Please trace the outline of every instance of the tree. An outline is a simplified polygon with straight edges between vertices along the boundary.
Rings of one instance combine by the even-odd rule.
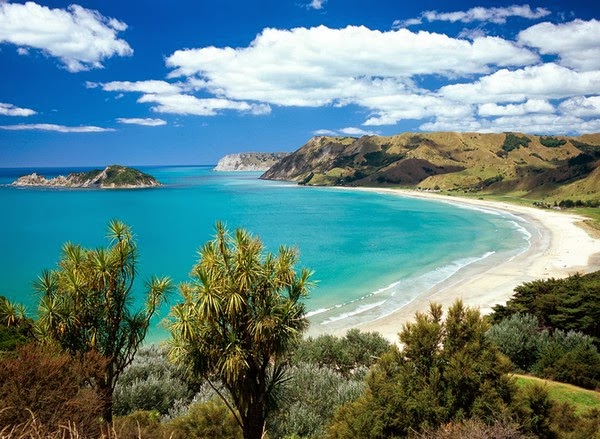
[[[143,310],[132,311],[133,291],[138,253],[130,228],[118,220],[109,222],[108,234],[111,244],[108,248],[86,249],[79,245],[67,242],[63,247],[57,270],[43,272],[34,286],[42,295],[39,304],[37,326],[42,339],[56,342],[67,352],[76,356],[95,351],[105,358],[106,364],[102,374],[94,383],[104,402],[103,417],[106,422],[112,421],[112,397],[118,378],[125,367],[131,363],[138,348],[145,337],[151,319],[162,303],[171,287],[170,279],[153,277],[146,285],[146,302]]]
[[[478,310],[464,307],[461,301],[456,301],[449,310],[444,321],[441,305],[432,304],[428,314],[417,313],[415,322],[407,323],[399,334],[402,350],[395,348],[381,358],[368,375],[366,392],[355,401],[341,408],[328,431],[327,438],[367,438],[406,437],[409,432],[436,428],[445,423],[475,418],[491,422],[509,406],[516,389],[506,374],[510,369],[510,362],[503,357],[493,343],[485,338],[488,327]]]
[[[201,248],[199,261],[192,269],[193,282],[180,285],[183,301],[172,308],[170,329],[172,334],[170,356],[175,362],[188,367],[189,374],[205,378],[213,387],[215,380],[220,380],[228,392],[230,399],[219,393],[235,416],[245,439],[261,438],[264,433],[266,417],[276,398],[276,391],[284,380],[288,351],[307,327],[304,305],[301,300],[308,294],[310,273],[304,268],[298,275],[294,268],[298,258],[296,250],[281,246],[277,255],[263,253],[263,245],[259,238],[251,236],[246,230],[238,229],[232,237],[221,222],[216,224],[216,237]]]

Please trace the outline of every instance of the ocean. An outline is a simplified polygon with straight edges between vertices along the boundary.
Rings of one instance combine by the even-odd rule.
[[[15,188],[8,185],[17,177],[35,171],[47,177],[88,169],[0,169],[0,290],[0,294],[25,305],[33,316],[38,298],[32,292],[32,283],[44,268],[55,268],[62,245],[68,241],[91,247],[106,245],[106,226],[111,219],[118,218],[133,227],[140,253],[137,291],[151,274],[171,276],[176,283],[188,280],[188,274],[197,260],[199,247],[213,236],[215,222],[222,219],[232,230],[241,226],[261,238],[269,251],[275,252],[280,245],[295,246],[300,252],[300,266],[313,270],[316,284],[306,302],[313,332],[327,332],[328,327],[342,327],[387,315],[470,264],[489,258],[505,260],[523,251],[529,246],[529,235],[521,219],[498,211],[460,207],[454,204],[370,192],[299,186],[291,183],[258,180],[257,172],[213,172],[212,166],[138,167],[155,177],[165,185],[155,189],[120,190]],[[169,313],[167,305],[151,329],[150,340],[158,340],[167,336],[159,321]],[[179,300],[176,292],[170,299],[171,305]]]

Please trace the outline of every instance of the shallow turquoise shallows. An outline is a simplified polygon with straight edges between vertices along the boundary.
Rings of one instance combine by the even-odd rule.
[[[349,324],[386,315],[467,265],[488,257],[509,258],[528,247],[528,234],[519,219],[504,213],[463,208],[445,203],[334,188],[314,188],[285,183],[259,180],[259,173],[218,173],[206,166],[139,168],[157,177],[165,186],[160,188],[139,190],[41,189],[11,187],[6,185],[21,175],[34,171],[30,169],[0,169],[0,232],[0,294],[25,304],[33,314],[37,300],[32,291],[32,283],[44,268],[53,268],[59,259],[61,245],[69,240],[90,247],[105,245],[106,225],[112,218],[121,219],[133,228],[140,250],[139,279],[143,280],[152,274],[170,276],[177,282],[185,281],[191,268],[196,261],[198,248],[212,236],[215,222],[222,219],[231,229],[242,227],[260,236],[269,250],[276,251],[280,244],[298,247],[302,265],[314,270],[314,278],[318,283],[307,301],[313,327],[327,328],[332,322]],[[38,169],[45,176],[69,173],[75,169]],[[151,334],[154,339],[164,338],[165,332],[156,324]],[[160,314],[164,318],[169,310],[166,306]],[[178,300],[176,293],[170,303]]]

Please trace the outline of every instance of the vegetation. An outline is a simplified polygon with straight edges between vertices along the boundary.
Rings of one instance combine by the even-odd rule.
[[[513,363],[517,371],[522,371],[592,389],[600,387],[600,355],[591,337],[575,331],[568,332],[558,329],[551,333],[546,329],[540,328],[537,318],[531,315],[514,314],[495,325],[489,330],[487,335]]]
[[[476,417],[490,421],[506,410],[517,391],[506,374],[510,367],[493,344],[485,336],[488,327],[477,310],[464,307],[461,302],[456,302],[449,310],[446,320],[442,320],[442,306],[432,304],[428,314],[417,313],[415,322],[405,325],[399,336],[403,349],[393,348],[391,352],[383,356],[368,376],[366,392],[354,402],[346,405],[338,412],[328,430],[327,438],[367,438],[406,437],[410,432],[436,428],[445,423]]]
[[[527,282],[517,287],[514,296],[504,305],[498,305],[494,307],[494,312],[491,317],[494,323],[498,323],[505,318],[515,314],[531,314],[537,318],[539,325],[552,331],[558,329],[565,331],[577,331],[592,337],[597,345],[600,341],[600,271],[584,275],[577,274],[564,279],[551,279]]]
[[[353,328],[347,332],[345,336],[341,338],[327,334],[314,338],[310,337],[300,343],[294,354],[293,360],[295,364],[303,363],[314,364],[321,368],[326,367],[348,377],[361,368],[369,368],[391,347],[390,343],[378,333],[365,333]]]
[[[549,136],[549,137],[540,136],[540,143],[544,146],[545,146],[549,148],[556,148],[562,146],[566,144],[566,140],[553,137]]]
[[[107,423],[111,421],[113,393],[118,379],[125,367],[131,363],[137,350],[144,338],[151,320],[170,288],[170,279],[153,277],[147,284],[145,309],[137,311],[131,309],[132,296],[138,256],[136,245],[129,227],[116,220],[109,223],[108,231],[111,247],[91,250],[85,249],[79,245],[68,243],[64,245],[57,270],[44,271],[34,286],[41,296],[36,324],[40,339],[55,342],[66,352],[80,357],[89,352],[97,352],[106,360],[102,374],[93,383],[102,397],[104,404],[102,414]]]
[[[532,140],[525,136],[518,136],[512,133],[506,133],[506,137],[502,146],[502,150],[507,153],[521,147],[527,147]]]
[[[215,240],[205,244],[200,251],[200,261],[191,269],[194,282],[180,286],[184,302],[173,307],[170,327],[172,336],[171,357],[175,362],[187,368],[190,375],[205,378],[210,383],[218,379],[226,389],[233,404],[232,411],[246,439],[260,438],[264,435],[265,421],[275,402],[278,390],[284,380],[288,352],[307,327],[303,298],[308,294],[310,273],[304,269],[298,275],[294,268],[298,254],[291,248],[281,247],[277,255],[269,254],[263,255],[263,243],[240,228],[231,237],[223,224],[217,223]],[[224,403],[229,404],[229,400],[223,396]]]

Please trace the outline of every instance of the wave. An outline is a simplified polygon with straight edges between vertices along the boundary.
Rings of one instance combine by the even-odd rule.
[[[380,319],[392,314],[408,304],[416,298],[446,281],[461,270],[467,267],[482,261],[496,254],[496,251],[490,251],[480,256],[460,259],[443,266],[437,267],[423,274],[393,282],[387,286],[373,291],[357,299],[327,308],[321,308],[307,314],[313,322],[322,325],[339,325],[348,326]]]

